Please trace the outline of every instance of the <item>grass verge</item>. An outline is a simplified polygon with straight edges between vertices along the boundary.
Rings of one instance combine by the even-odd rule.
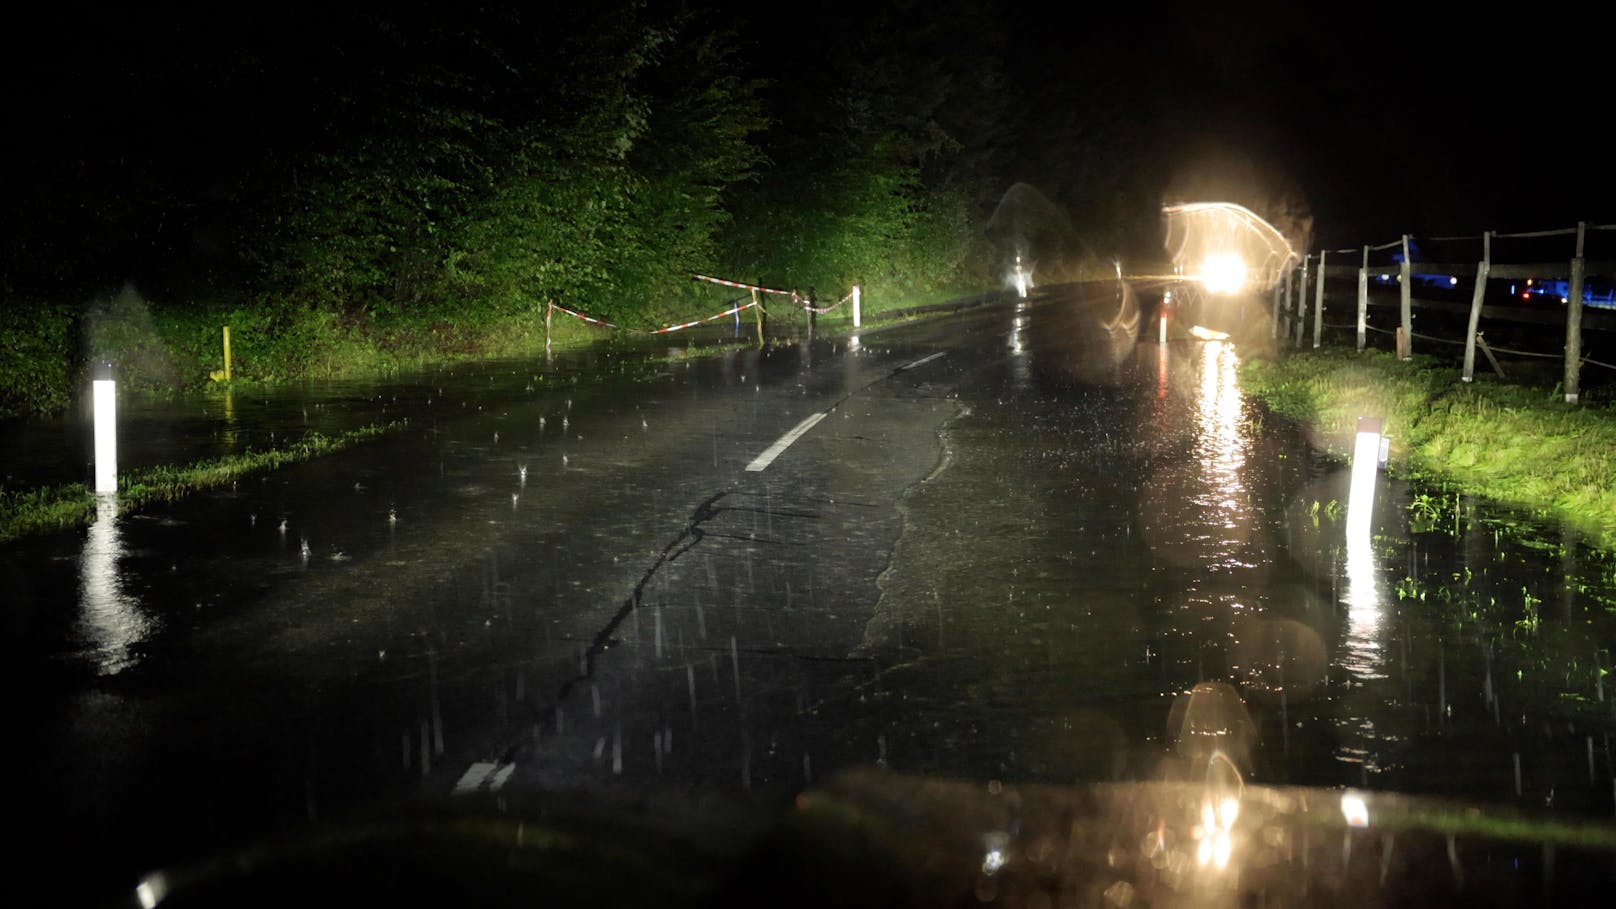
[[[224,485],[247,475],[297,463],[348,448],[406,426],[402,420],[384,424],[374,424],[330,437],[313,431],[296,443],[197,462],[183,467],[163,466],[128,473],[119,478],[118,507],[121,513],[131,512],[157,501],[172,501],[197,490]],[[91,524],[96,516],[97,497],[81,482],[22,492],[0,491],[0,544],[29,535],[51,532]]]
[[[1254,359],[1242,366],[1241,387],[1264,401],[1270,410],[1307,423],[1321,449],[1345,455],[1359,415],[1382,415],[1393,455],[1391,467],[1415,477],[1464,488],[1473,493],[1568,522],[1604,550],[1616,550],[1616,459],[1616,412],[1608,406],[1566,405],[1558,394],[1483,377],[1470,384],[1460,382],[1449,364],[1428,357],[1400,363],[1391,353],[1326,350],[1290,354],[1279,360]]]

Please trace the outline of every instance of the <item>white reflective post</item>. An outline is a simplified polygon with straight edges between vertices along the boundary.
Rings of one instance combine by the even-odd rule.
[[[1376,479],[1381,457],[1382,420],[1374,417],[1360,417],[1358,421],[1351,470],[1347,526],[1348,539],[1368,539],[1373,509]]]
[[[110,379],[98,379],[93,382],[94,447],[95,493],[113,493],[117,491],[115,382]]]
[[[854,285],[852,289],[852,316],[854,329],[861,327],[861,289],[859,285]]]

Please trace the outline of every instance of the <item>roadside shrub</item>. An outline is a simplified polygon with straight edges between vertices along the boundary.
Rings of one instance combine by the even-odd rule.
[[[75,368],[79,359],[74,338],[77,318],[75,308],[64,304],[16,300],[7,300],[5,318],[0,321],[0,417],[14,417],[64,410],[71,402]]]

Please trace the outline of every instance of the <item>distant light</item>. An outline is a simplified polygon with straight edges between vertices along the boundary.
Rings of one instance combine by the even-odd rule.
[[[1526,286],[1530,287],[1534,284],[1534,279],[1528,278],[1526,281]]]
[[[1341,802],[1341,808],[1345,821],[1349,826],[1361,828],[1369,825],[1369,813],[1366,804],[1361,796],[1352,792],[1347,792],[1342,795]]]
[[[1227,253],[1210,254],[1202,263],[1200,279],[1209,292],[1226,294],[1238,292],[1245,286],[1247,278],[1247,265],[1238,255]]]
[[[982,864],[982,871],[986,874],[994,874],[1004,866],[1005,860],[1003,852],[997,849],[987,851]]]
[[[1449,279],[1450,286],[1453,285],[1457,285],[1459,279],[1455,276],[1450,276]]]
[[[1530,300],[1530,292],[1523,292],[1521,295],[1523,300]]]
[[[1560,297],[1560,302],[1564,303],[1568,303],[1568,297],[1564,296]]]
[[[154,909],[160,902],[166,898],[168,889],[166,880],[162,874],[152,874],[136,886],[136,897],[142,909]]]

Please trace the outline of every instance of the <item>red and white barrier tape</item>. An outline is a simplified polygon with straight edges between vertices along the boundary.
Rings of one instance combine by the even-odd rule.
[[[721,313],[695,321],[654,330],[648,333],[653,334],[668,333],[688,328],[738,313],[745,310],[761,304],[754,302],[749,302]]]
[[[853,296],[853,292],[851,291],[837,302],[825,307],[815,307],[805,303],[803,307],[817,314],[826,314],[847,303]]]
[[[773,289],[757,285],[732,281],[704,275],[691,273],[693,279],[731,287],[753,290],[763,293],[787,296],[796,296],[796,291]]]
[[[748,302],[720,313],[699,320],[652,330],[626,328],[604,320],[591,317],[565,308],[559,305],[551,303],[552,308],[587,322],[637,334],[662,334],[685,329],[744,311],[760,304],[753,302]]]
[[[565,308],[559,305],[551,303],[550,306],[554,309],[575,317],[584,321],[613,328],[621,328],[621,326],[599,319],[594,318]]]

